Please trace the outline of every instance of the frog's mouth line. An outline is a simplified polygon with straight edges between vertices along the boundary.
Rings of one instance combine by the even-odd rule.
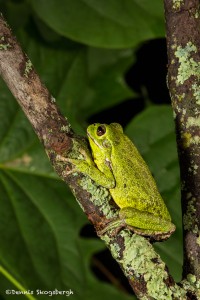
[[[103,147],[98,143],[97,142],[89,133],[88,131],[87,134],[88,136],[94,143],[95,144],[101,149],[103,149]]]

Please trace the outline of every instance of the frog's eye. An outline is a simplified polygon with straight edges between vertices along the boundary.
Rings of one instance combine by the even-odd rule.
[[[104,125],[100,125],[99,127],[98,125],[97,131],[97,135],[100,136],[104,135],[106,132],[106,127]]]

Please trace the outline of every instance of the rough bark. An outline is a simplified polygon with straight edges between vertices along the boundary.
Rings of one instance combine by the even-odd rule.
[[[174,112],[180,165],[181,181],[181,191],[183,220],[184,242],[184,255],[183,278],[186,278],[192,274],[198,281],[200,277],[200,185],[200,93],[200,27],[199,4],[199,0],[185,0],[179,1],[165,0],[165,9],[167,36],[168,60],[168,83]]]

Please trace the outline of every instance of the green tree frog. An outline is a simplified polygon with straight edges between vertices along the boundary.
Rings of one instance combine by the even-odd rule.
[[[121,125],[117,123],[111,123],[110,125],[96,123],[88,127],[87,132],[91,149],[92,150],[93,160],[86,156],[84,160],[66,159],[75,165],[75,169],[88,175],[98,184],[108,188],[113,199],[119,208],[119,219],[112,221],[108,225],[103,232],[118,226],[127,226],[137,233],[143,235],[149,236],[159,240],[168,238],[175,230],[175,225],[171,222],[171,218],[166,206],[158,190],[154,179],[151,174],[147,165],[132,142],[123,132]]]

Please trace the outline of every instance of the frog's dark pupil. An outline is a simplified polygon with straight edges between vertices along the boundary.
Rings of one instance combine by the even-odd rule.
[[[104,135],[106,131],[106,130],[105,126],[101,125],[102,126],[98,126],[97,131],[97,135],[100,136]]]

